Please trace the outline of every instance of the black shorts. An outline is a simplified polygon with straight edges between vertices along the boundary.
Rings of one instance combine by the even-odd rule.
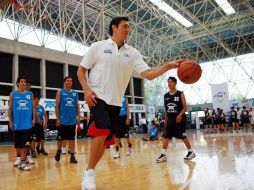
[[[14,147],[17,148],[21,148],[30,147],[32,139],[32,129],[27,129],[25,130],[15,130],[14,133]]]
[[[67,140],[75,140],[76,125],[61,125],[60,129],[59,127],[58,130],[58,141]]]
[[[250,122],[249,118],[243,118],[242,121],[243,124],[246,124],[250,123]]]
[[[38,124],[40,123],[35,123],[35,125],[32,130],[33,132],[32,137],[32,141],[40,142],[38,141],[42,140],[45,140],[44,128],[43,125]]]
[[[231,120],[232,124],[234,122],[235,123],[239,123],[239,120],[236,118],[232,118]]]
[[[89,127],[88,131],[88,135],[91,136],[107,136],[106,141],[108,141],[112,139],[112,137],[114,137],[118,123],[118,121],[120,110],[121,107],[117,106],[109,105],[104,101],[100,99],[96,98],[97,103],[95,107],[90,108],[91,118],[93,121]]]
[[[129,125],[126,125],[126,121],[127,117],[126,115],[124,116],[119,116],[118,123],[118,124],[116,128],[115,137],[120,138],[129,138]]]
[[[206,119],[205,120],[205,125],[211,125],[212,123],[212,119],[210,118]]]
[[[168,120],[167,126],[164,128],[163,135],[164,138],[172,139],[172,137],[174,137],[178,139],[183,139],[185,138],[184,134],[185,132],[186,122],[186,118],[184,117],[182,117],[182,121],[180,123],[176,123],[176,117],[169,117]]]

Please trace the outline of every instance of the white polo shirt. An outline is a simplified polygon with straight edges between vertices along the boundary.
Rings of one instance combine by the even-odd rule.
[[[125,44],[118,50],[117,44],[110,38],[110,39],[97,42],[92,44],[88,51],[83,58],[80,65],[90,70],[88,81],[88,83],[92,90],[97,94],[98,98],[102,99],[109,105],[121,106],[122,102],[122,97],[124,94],[132,74],[134,70],[140,73],[150,68],[144,61],[142,56],[139,51],[129,45]]]

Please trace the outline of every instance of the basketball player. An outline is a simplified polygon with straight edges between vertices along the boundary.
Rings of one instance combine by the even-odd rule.
[[[243,108],[241,115],[241,120],[243,125],[243,129],[244,128],[247,133],[249,128],[250,123],[249,116],[249,112],[246,108],[246,106],[241,107]]]
[[[218,119],[217,121],[217,115],[215,110],[213,108],[212,115],[212,123],[213,131],[212,132],[216,133],[217,131],[217,123]]]
[[[207,133],[212,132],[213,128],[212,130],[212,117],[210,113],[209,114],[209,110],[207,107],[205,110],[205,132]]]
[[[27,149],[27,154],[26,158],[27,156],[26,162],[30,164],[34,164],[35,163],[31,156],[30,151],[31,153],[31,147],[30,145]],[[28,79],[27,78],[26,90],[32,92],[31,87],[32,87],[31,84],[30,80]],[[32,137],[33,135],[34,127],[32,130]],[[31,141],[33,142],[33,137]]]
[[[184,159],[186,160],[190,160],[194,158],[196,156],[194,152],[191,148],[190,142],[189,142],[188,138],[184,135],[186,123],[186,118],[185,113],[187,109],[187,106],[184,94],[180,91],[176,89],[177,81],[178,80],[174,77],[170,77],[169,76],[168,81],[169,92],[167,92],[164,96],[165,119],[165,125],[163,133],[163,147],[161,151],[161,154],[156,160],[157,163],[166,162],[167,160],[166,151],[170,140],[174,137],[178,139],[182,139],[184,143],[188,150],[188,152]]]
[[[72,90],[73,81],[71,76],[68,76],[64,78],[64,88],[61,89],[57,92],[56,97],[55,114],[56,112],[56,125],[58,129],[58,149],[54,159],[59,162],[61,155],[62,142],[68,140],[69,142],[71,156],[70,159],[70,163],[78,163],[78,162],[75,157],[74,153],[75,149],[75,140],[76,124],[80,125],[80,111],[78,99],[78,93],[74,90]]]
[[[130,156],[132,151],[132,143],[130,142],[129,135],[129,127],[130,123],[129,114],[130,113],[129,109],[128,100],[126,95],[124,95],[122,99],[122,105],[119,116],[118,124],[116,127],[115,139],[116,143],[115,149],[115,153],[113,157],[115,159],[120,158],[119,146],[120,138],[126,138],[128,145],[128,149],[126,153],[127,156]]]
[[[33,110],[33,96],[32,92],[26,90],[27,80],[27,78],[23,76],[19,76],[17,79],[16,84],[18,88],[18,90],[16,90],[11,93],[9,97],[9,106],[8,111],[9,121],[9,125],[11,130],[14,131],[14,137],[15,147],[17,150],[17,152],[20,152],[21,160],[18,165],[18,168],[22,170],[27,171],[31,169],[30,167],[26,165],[27,154],[28,146],[29,148],[31,144],[32,132],[32,125],[33,127],[35,121],[33,116],[35,116]]]
[[[233,129],[233,131],[238,131],[239,129],[239,122],[237,117],[237,113],[232,105],[230,114],[231,116],[231,121]]]
[[[249,115],[251,126],[253,130],[254,127],[254,112],[252,108],[250,108]]]
[[[33,129],[33,139],[31,148],[32,156],[35,157],[36,157],[36,153],[37,151],[37,154],[48,155],[44,148],[45,138],[44,129],[47,129],[48,117],[45,110],[43,106],[39,104],[40,98],[40,96],[39,95],[35,95],[33,104],[35,111],[35,125]],[[35,152],[35,142],[37,142],[36,150]]]
[[[130,25],[127,17],[116,17],[110,22],[109,31],[111,38],[92,44],[88,51],[81,62],[77,75],[80,83],[84,91],[86,103],[87,103],[93,116],[95,125],[93,124],[90,126],[89,131],[90,135],[94,136],[91,142],[90,153],[87,167],[84,171],[83,176],[82,189],[95,189],[95,168],[104,153],[104,143],[109,142],[112,138],[115,132],[115,127],[117,123],[121,106],[121,101],[133,71],[137,71],[144,78],[151,80],[161,75],[170,69],[177,68],[179,64],[182,60],[175,61],[171,63],[168,63],[156,69],[150,69],[148,65],[144,62],[141,54],[134,48],[125,43],[130,29]],[[88,69],[90,69],[89,77],[87,79]]]
[[[220,116],[219,114],[220,120],[220,130],[221,132],[226,131],[227,127],[226,129],[226,116],[224,112],[223,113],[223,109],[220,109]]]

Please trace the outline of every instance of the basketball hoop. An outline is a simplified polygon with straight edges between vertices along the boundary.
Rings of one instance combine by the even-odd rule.
[[[38,6],[39,2],[39,0],[10,0],[10,4],[11,4],[17,9],[32,9]]]

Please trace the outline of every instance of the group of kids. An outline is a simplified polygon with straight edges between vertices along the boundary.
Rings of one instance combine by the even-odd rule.
[[[223,110],[219,108],[218,107],[216,111],[214,110],[210,111],[207,107],[205,110],[205,119],[204,117],[205,131],[207,133],[212,133],[228,131],[229,131],[231,128],[233,132],[237,132],[240,130],[240,126],[242,126],[245,131],[248,131],[248,129],[252,128],[253,130],[254,126],[254,113],[251,107],[248,111],[244,105],[241,110],[240,107],[235,108],[233,105],[230,110],[227,115],[223,112]]]
[[[47,156],[48,154],[45,150],[44,146],[45,142],[45,133],[48,127],[48,116],[43,106],[39,104],[40,100],[40,96],[36,94],[34,95],[31,90],[31,86],[30,82],[26,76],[19,76],[16,81],[17,89],[10,94],[9,99],[9,107],[8,111],[9,121],[9,126],[13,136],[14,147],[17,155],[14,166],[19,168],[19,169],[27,171],[32,168],[28,165],[36,162],[31,158],[35,158],[39,155],[43,155]],[[57,151],[55,157],[55,161],[60,161],[61,155],[66,153],[65,147],[68,141],[69,143],[69,148],[67,152],[71,154],[70,163],[79,163],[75,157],[75,148],[76,126],[80,124],[80,111],[78,99],[78,93],[74,90],[72,90],[72,76],[68,76],[64,78],[64,87],[57,91],[56,96],[56,104],[55,108],[56,118],[56,126],[58,131],[57,140]],[[128,147],[126,154],[127,156],[131,155],[132,149],[132,145],[129,138],[129,126],[130,122],[129,117],[129,109],[127,97],[123,96],[119,120],[119,125],[124,127],[116,131],[115,138],[115,153],[113,157],[115,159],[120,158],[120,154],[119,147],[121,146],[120,139],[124,137],[127,139]]]

